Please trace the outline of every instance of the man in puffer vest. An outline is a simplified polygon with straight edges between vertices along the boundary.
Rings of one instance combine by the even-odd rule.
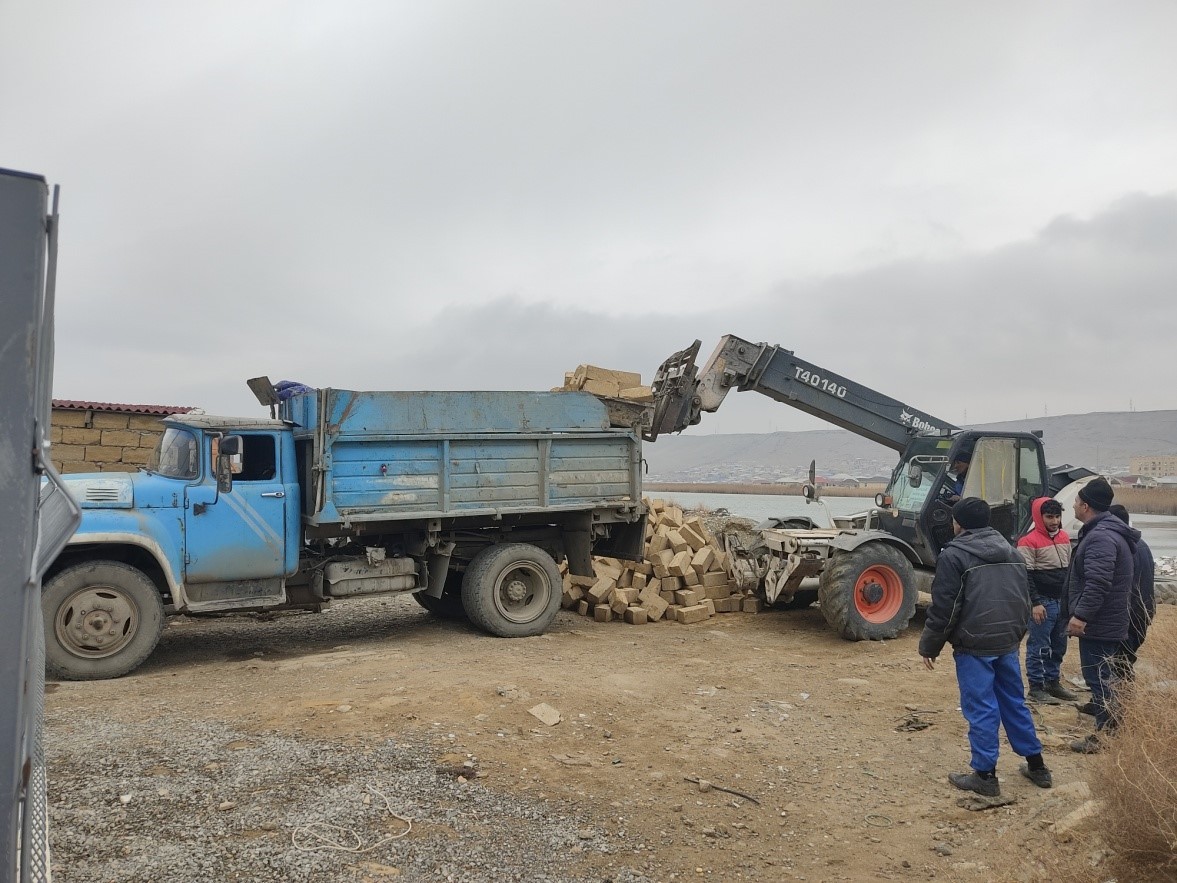
[[[918,648],[925,665],[931,671],[945,643],[952,643],[962,712],[969,725],[972,773],[949,773],[949,781],[957,788],[993,797],[1001,794],[996,772],[999,742],[999,727],[1003,725],[1013,750],[1028,760],[1019,771],[1040,788],[1051,788],[1052,778],[1042,759],[1042,748],[1024,697],[1018,652],[1031,612],[1026,568],[1021,556],[1000,533],[989,526],[991,508],[982,500],[970,496],[952,506],[954,538],[940,552],[931,591],[932,601]]]
[[[1034,528],[1018,541],[1018,550],[1026,563],[1032,609],[1025,658],[1026,675],[1029,683],[1028,699],[1033,702],[1058,705],[1062,701],[1075,701],[1078,697],[1060,683],[1060,672],[1067,646],[1066,619],[1062,614],[1071,549],[1070,538],[1061,528],[1063,510],[1059,501],[1044,497],[1033,500],[1031,509]]]

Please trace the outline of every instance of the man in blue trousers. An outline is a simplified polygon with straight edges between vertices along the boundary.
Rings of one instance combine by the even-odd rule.
[[[972,772],[949,774],[949,781],[957,788],[993,798],[1001,794],[997,775],[999,728],[1002,724],[1014,752],[1026,758],[1019,771],[1039,788],[1051,788],[1052,777],[1042,758],[1042,748],[1024,697],[1018,652],[1031,612],[1027,573],[1021,556],[1000,533],[990,527],[990,508],[983,500],[969,496],[952,506],[954,539],[941,550],[931,591],[932,601],[918,648],[927,669],[932,670],[945,643],[952,643],[963,716],[968,721]]]

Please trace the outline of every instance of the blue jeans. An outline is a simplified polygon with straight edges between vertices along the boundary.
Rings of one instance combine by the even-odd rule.
[[[1046,617],[1041,624],[1035,623],[1032,617],[1029,622],[1025,659],[1026,676],[1031,688],[1039,688],[1045,684],[1060,681],[1060,669],[1067,647],[1067,637],[1065,632],[1067,621],[1060,614],[1060,601],[1048,598],[1041,601],[1046,611]]]
[[[1092,694],[1092,701],[1096,709],[1095,719],[1097,731],[1115,723],[1115,707],[1114,686],[1116,679],[1116,668],[1119,663],[1117,658],[1121,643],[1117,641],[1079,637],[1080,664],[1083,676]]]
[[[998,758],[999,726],[1003,725],[1011,746],[1017,754],[1026,757],[1042,753],[1042,746],[1036,734],[1031,714],[1026,705],[1017,650],[1004,655],[984,657],[954,652],[954,658],[963,714],[969,725],[968,735],[971,751],[971,768],[980,771],[995,771]]]

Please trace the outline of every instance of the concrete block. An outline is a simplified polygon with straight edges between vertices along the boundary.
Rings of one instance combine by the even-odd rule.
[[[626,608],[623,614],[624,622],[637,625],[646,624],[648,618],[646,609],[640,606],[631,606]]]
[[[586,589],[591,588],[596,582],[599,577],[593,576],[584,576],[573,574],[569,574],[569,581],[571,585],[580,587]]]
[[[742,611],[748,613],[757,613],[761,612],[762,606],[761,598],[754,596],[748,596],[743,599],[741,606]]]
[[[609,577],[602,577],[587,591],[587,597],[590,603],[595,605],[605,603],[606,599],[614,589],[616,585],[615,580]]]
[[[683,523],[683,514],[681,508],[676,506],[668,505],[663,512],[663,521],[677,527]]]
[[[644,595],[639,599],[641,604],[647,611],[649,618],[653,620],[661,619],[669,605],[659,594],[654,594],[650,595]]]
[[[583,599],[578,602],[576,610],[579,615],[588,616],[592,608],[588,601]]]
[[[652,390],[649,386],[634,386],[630,387],[624,387],[619,390],[619,397],[630,400],[639,402],[650,403],[654,401]]]
[[[709,599],[716,600],[729,597],[731,593],[727,583],[720,586],[705,586],[702,588],[703,596]]]
[[[729,580],[725,572],[708,572],[702,575],[702,585],[708,587],[725,586]]]
[[[626,599],[627,606],[635,604],[640,594],[638,589],[631,587],[623,588],[619,587],[614,590],[615,596]]]
[[[683,540],[689,545],[692,550],[697,551],[708,545],[707,540],[704,535],[689,524],[685,524],[678,528],[678,531]]]
[[[674,591],[659,591],[659,597],[663,600],[669,605],[674,604]]]
[[[593,608],[593,616],[595,621],[600,622],[607,622],[611,621],[613,617],[611,607],[606,604],[599,604]]]
[[[631,586],[640,593],[646,586],[648,581],[646,574],[635,571],[632,577]]]
[[[669,577],[670,575],[665,565],[659,562],[652,565],[652,574],[654,579],[661,580]]]
[[[699,604],[688,607],[682,607],[676,611],[676,617],[677,621],[683,624],[689,624],[706,620],[712,615],[704,605]]]
[[[682,551],[675,555],[667,566],[671,575],[679,577],[685,577],[687,571],[692,569],[690,565],[692,554],[688,551]]]
[[[62,427],[60,441],[65,444],[82,445],[92,445],[101,443],[103,431],[100,429],[90,428]]]
[[[683,578],[684,584],[689,587],[699,586],[701,581],[696,570],[693,567],[686,569]]]
[[[660,591],[665,592],[671,592],[676,591],[682,588],[683,584],[680,578],[675,576],[669,576],[661,580],[660,587]]]
[[[672,529],[666,534],[667,543],[676,555],[692,549],[677,529]]]
[[[108,412],[94,412],[91,424],[93,427],[103,429],[127,429],[130,415],[124,413]]]
[[[144,415],[129,415],[127,421],[127,428],[135,430],[150,430],[161,434],[165,428],[160,417]]]
[[[652,556],[669,547],[669,541],[665,534],[656,532],[651,538],[647,546],[646,553],[648,557]]]
[[[583,390],[599,396],[618,397],[620,390],[618,383],[599,380],[590,379],[585,381],[581,388]]]
[[[122,449],[121,462],[131,465],[144,465],[148,463],[153,453],[152,449],[140,447],[130,447]]]
[[[608,369],[589,364],[581,364],[573,373],[573,383],[580,383],[593,380],[610,382],[627,388],[641,386],[641,373]]]
[[[91,412],[87,411],[83,411],[59,409],[54,409],[51,414],[51,425],[66,427],[89,427]]]
[[[52,457],[58,458],[64,462],[76,462],[81,463],[86,462],[85,447],[79,445],[61,444],[52,446]]]
[[[616,559],[606,558],[595,558],[593,564],[595,574],[599,577],[609,577],[616,581],[621,575],[624,568]]]
[[[105,446],[132,447],[138,447],[140,443],[140,433],[128,430],[100,430],[101,440],[101,444]]]
[[[714,559],[714,550],[709,546],[704,546],[696,551],[692,559],[692,567],[700,574],[706,573]]]
[[[713,601],[710,599],[705,599],[700,603],[708,610],[709,616],[714,616],[716,612],[716,608]]]
[[[612,610],[614,615],[619,618],[623,615],[626,609],[630,606],[627,600],[619,594],[622,590],[615,589],[609,598],[609,605]]]
[[[702,599],[695,591],[688,589],[679,590],[674,593],[675,603],[684,607],[694,606],[700,603]]]

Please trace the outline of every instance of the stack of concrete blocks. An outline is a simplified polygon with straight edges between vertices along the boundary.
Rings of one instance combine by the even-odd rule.
[[[582,364],[573,372],[566,372],[564,385],[552,391],[573,391],[582,390],[599,396],[624,399],[635,402],[648,403],[654,401],[650,387],[641,385],[641,377],[639,373],[612,370],[590,365]]]
[[[51,427],[51,455],[55,465],[61,473],[94,472],[134,472],[146,464],[165,428],[160,417],[126,412],[53,408]]]
[[[604,557],[594,557],[594,577],[564,576],[563,607],[604,622],[618,618],[633,625],[668,620],[686,624],[702,621],[722,612],[757,612],[760,608],[758,598],[741,594],[730,576],[726,554],[698,516],[686,516],[681,509],[660,500],[646,501],[649,513],[644,559],[636,562]]]

